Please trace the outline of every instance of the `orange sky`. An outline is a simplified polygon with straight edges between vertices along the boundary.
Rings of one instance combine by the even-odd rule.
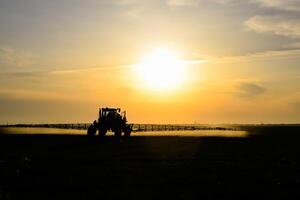
[[[27,0],[26,3],[13,0],[2,0],[0,4],[0,98],[0,123],[39,123],[92,122],[97,116],[97,109],[102,106],[120,107],[127,110],[129,122],[139,123],[298,123],[300,119],[300,19],[300,4],[293,1],[261,0],[252,1],[182,0],[147,1],[143,0],[116,0],[110,1],[100,0],[74,1],[64,0],[57,2]],[[157,54],[162,49],[167,50],[172,56]],[[140,65],[144,67],[141,74],[136,67]]]

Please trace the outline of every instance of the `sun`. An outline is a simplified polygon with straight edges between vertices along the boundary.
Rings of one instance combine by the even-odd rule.
[[[181,85],[185,78],[186,71],[184,62],[173,52],[167,49],[158,49],[148,54],[143,58],[141,62],[136,65],[136,70],[139,76],[149,88],[156,90],[169,90],[174,89]]]

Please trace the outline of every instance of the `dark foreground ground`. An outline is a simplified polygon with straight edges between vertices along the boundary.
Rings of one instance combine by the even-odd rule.
[[[248,127],[251,136],[244,138],[198,137],[135,137],[125,140],[116,140],[112,137],[90,140],[84,136],[76,135],[0,135],[0,199],[110,199],[114,198],[123,199],[251,199],[300,199],[300,151],[299,142],[300,127],[295,126],[291,127]]]

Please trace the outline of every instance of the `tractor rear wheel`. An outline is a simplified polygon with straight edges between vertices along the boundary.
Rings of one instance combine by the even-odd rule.
[[[126,137],[130,137],[131,133],[132,130],[131,130],[130,126],[126,126],[124,132],[124,136]]]
[[[102,130],[100,127],[99,132],[99,136],[104,137],[106,134],[107,130],[102,128]]]
[[[115,130],[114,132],[114,136],[117,137],[121,137],[122,133],[121,130]]]

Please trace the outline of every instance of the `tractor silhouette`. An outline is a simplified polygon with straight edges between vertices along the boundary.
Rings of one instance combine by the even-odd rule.
[[[119,137],[121,137],[123,131],[125,137],[129,137],[131,133],[132,129],[132,125],[128,124],[127,123],[126,115],[126,111],[121,112],[121,108],[109,108],[105,107],[107,108],[100,108],[99,110],[99,114],[98,121],[95,120],[89,127],[87,131],[87,136],[92,136],[96,135],[97,131],[98,131],[99,136],[105,136],[108,130],[114,132],[114,136]]]

